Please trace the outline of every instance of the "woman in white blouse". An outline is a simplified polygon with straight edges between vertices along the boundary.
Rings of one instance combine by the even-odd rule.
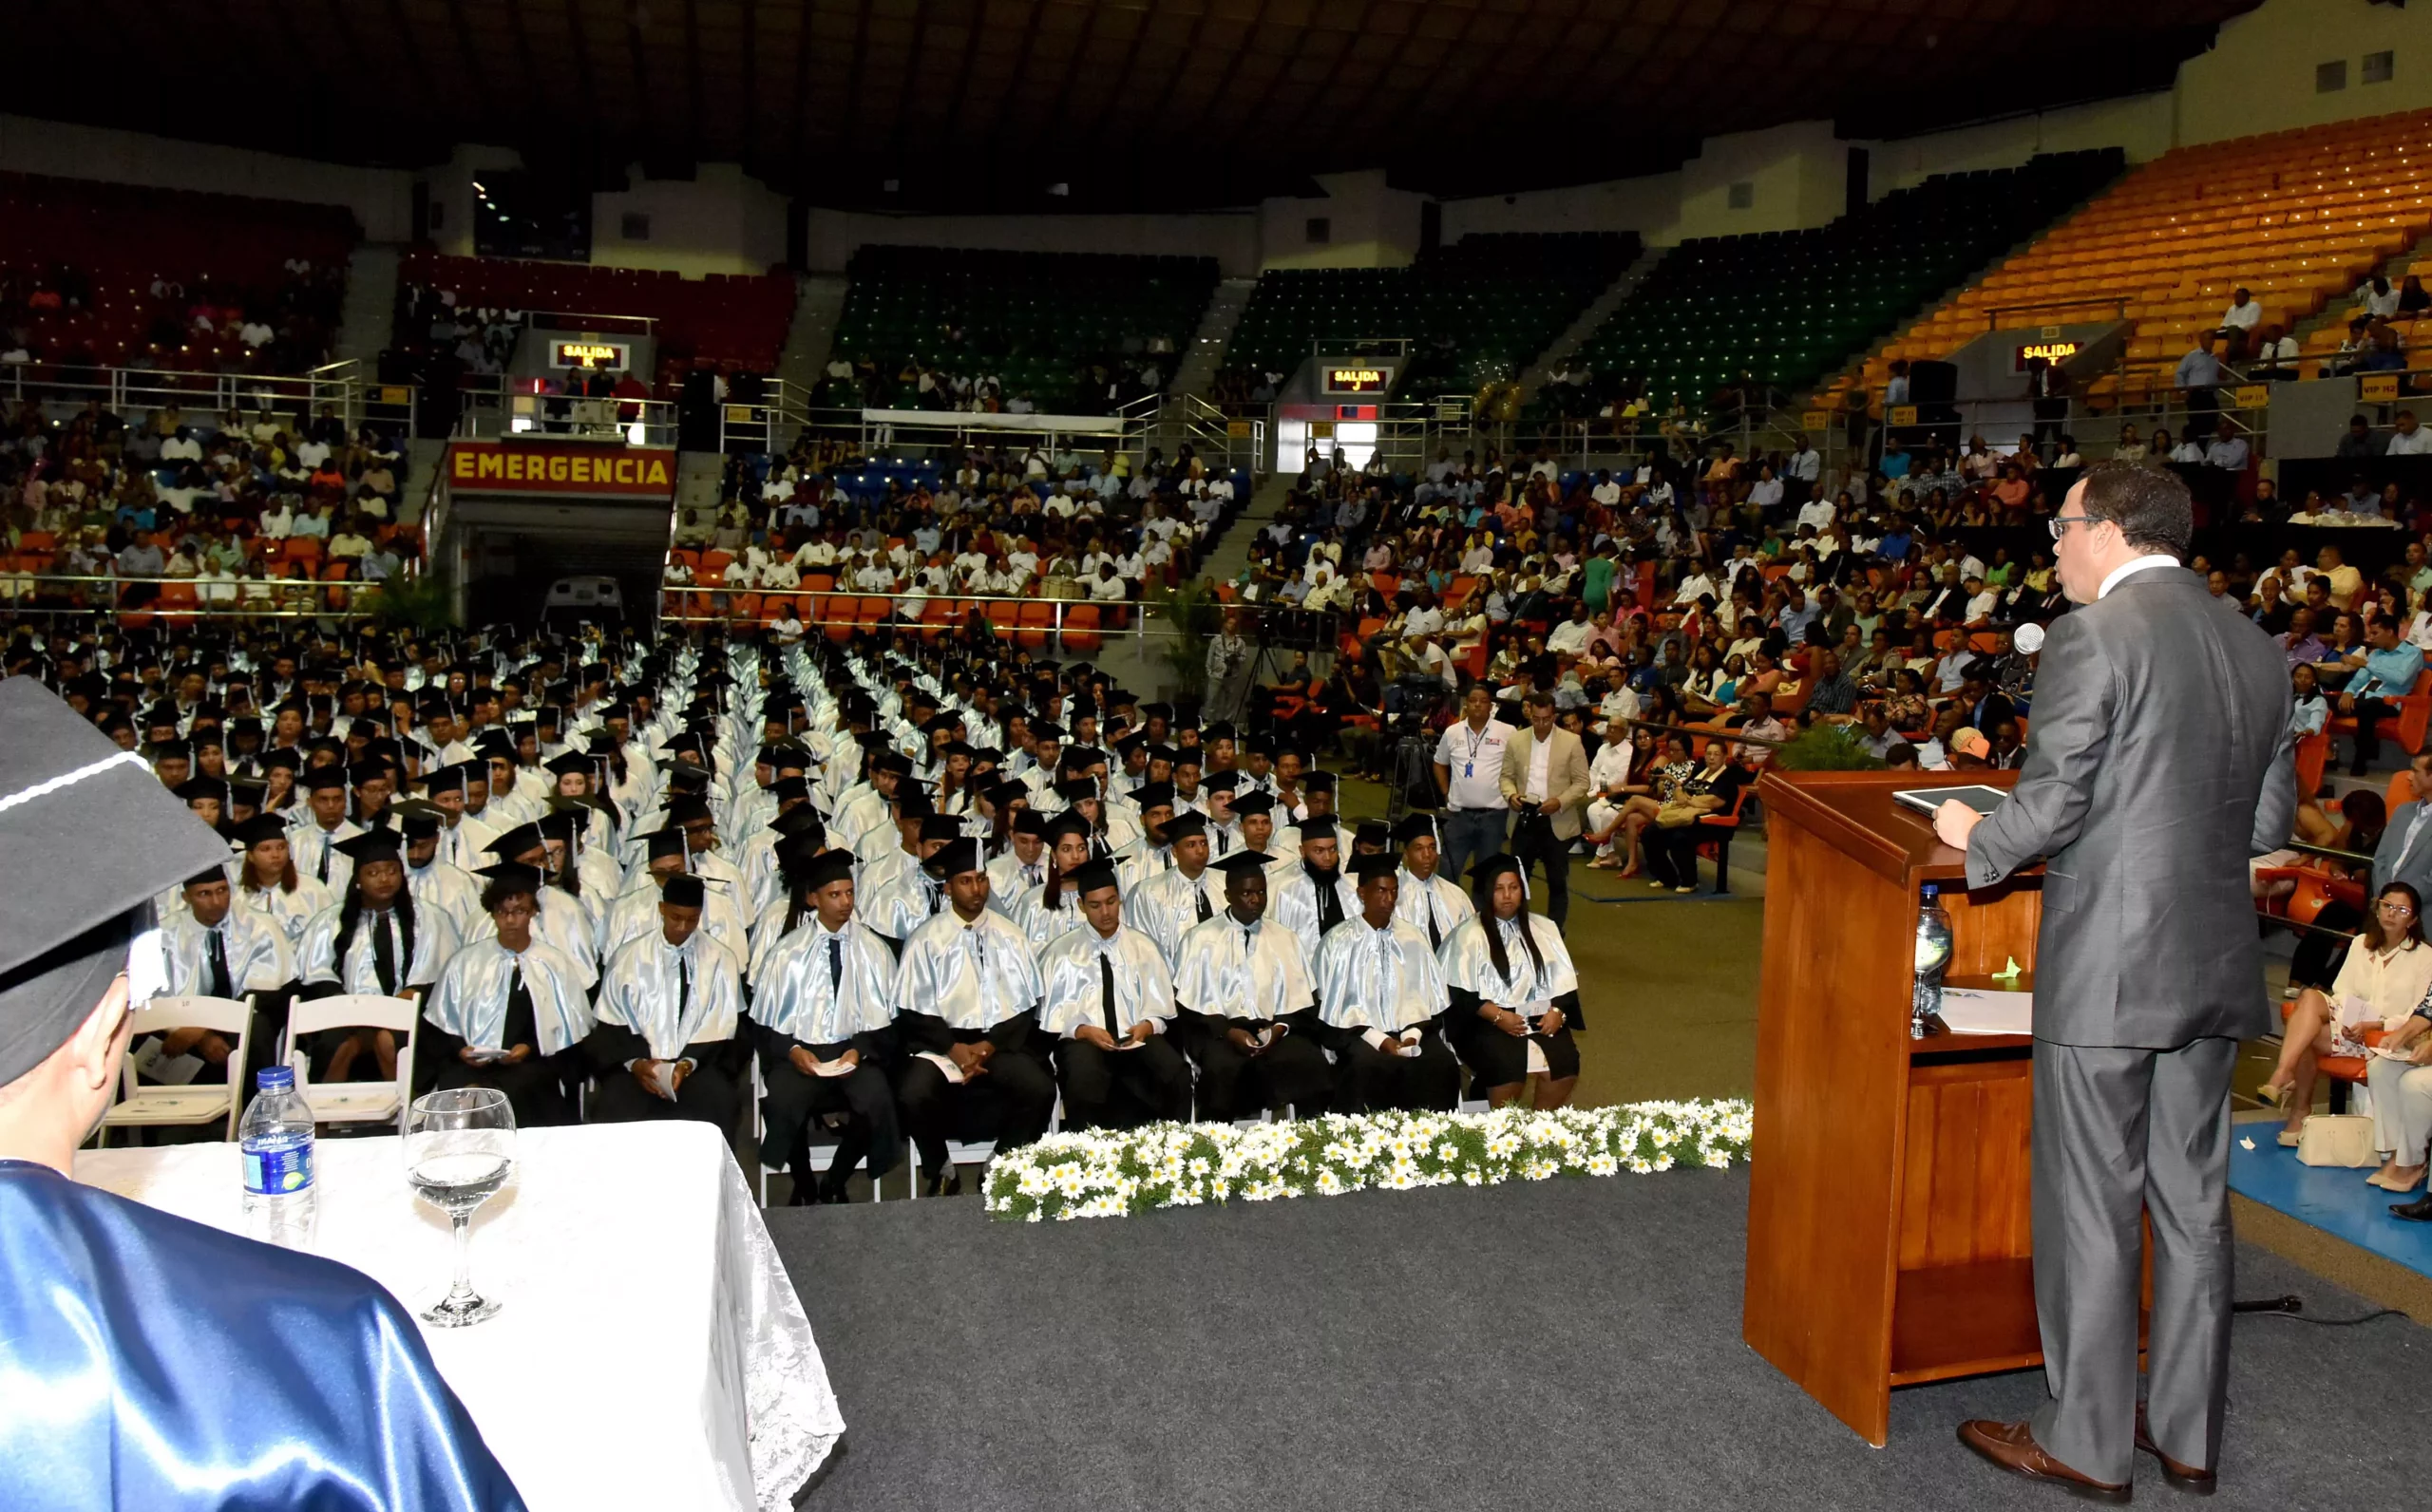
[[[2310,1107],[2320,1057],[2330,1055],[2359,1056],[2367,1053],[2361,1038],[2367,1026],[2392,1031],[2403,1026],[2432,989],[2432,946],[2426,945],[2419,914],[2422,899],[2410,884],[2395,881],[2383,886],[2328,995],[2307,987],[2290,1008],[2278,1064],[2257,1091],[2262,1102],[2283,1108],[2287,1117],[2280,1143],[2294,1146]]]

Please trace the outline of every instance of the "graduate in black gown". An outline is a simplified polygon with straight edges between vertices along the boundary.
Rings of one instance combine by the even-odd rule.
[[[897,1031],[904,1048],[897,1089],[903,1124],[919,1149],[923,1179],[931,1196],[960,1191],[960,1172],[948,1172],[948,1144],[951,1140],[993,1139],[1002,1150],[1029,1143],[1044,1132],[1052,1117],[1056,1087],[1036,1032],[1041,981],[1030,943],[1014,925],[988,906],[989,882],[976,841],[952,841],[924,865],[946,885],[949,905],[912,933],[903,944],[893,994]]]
[[[1189,1027],[1185,1045],[1202,1072],[1195,1101],[1202,1119],[1232,1119],[1260,1108],[1306,1116],[1324,1112],[1334,1073],[1322,1051],[1312,977],[1299,941],[1290,929],[1265,917],[1267,895],[1266,859],[1256,851],[1241,851],[1214,864],[1225,874],[1226,908],[1184,934],[1175,969],[1176,1007]]]
[[[598,1087],[588,1109],[588,1121],[602,1123],[683,1118],[710,1123],[723,1131],[733,1128],[742,1102],[741,1079],[748,1071],[751,1043],[743,1019],[744,996],[740,967],[728,948],[700,929],[706,891],[700,877],[679,874],[665,879],[658,905],[659,928],[618,948],[603,973],[595,1011],[597,1020],[582,1047]]]
[[[808,858],[788,868],[803,916],[767,950],[753,981],[752,1021],[758,1026],[764,1097],[763,1163],[783,1163],[794,1173],[793,1204],[846,1202],[851,1171],[865,1159],[874,1185],[902,1160],[903,1143],[890,1074],[898,1045],[890,1008],[897,963],[891,944],[855,917],[854,857],[838,849]],[[808,1177],[813,1125],[830,1126],[839,1139],[826,1170],[815,1184]]]
[[[1191,1086],[1188,1065],[1166,1032],[1174,1014],[1170,971],[1152,936],[1125,923],[1116,864],[1095,859],[1074,872],[1084,926],[1060,935],[1039,952],[1043,988],[1040,1027],[1054,1043],[1068,1127],[1130,1127],[1153,1120],[1185,1121],[1188,1118]]]
[[[522,1127],[578,1123],[569,1090],[581,1073],[580,1046],[595,1023],[579,970],[572,960],[536,936],[537,900],[543,882],[539,867],[504,861],[481,871],[490,880],[482,899],[497,934],[465,945],[446,967],[424,1008],[425,1031],[415,1055],[416,1092],[471,1086],[494,1087],[506,1094]]]
[[[1581,1066],[1571,1029],[1580,995],[1576,972],[1558,925],[1528,909],[1521,861],[1510,854],[1482,859],[1472,870],[1475,915],[1459,925],[1438,953],[1451,1001],[1447,1030],[1456,1050],[1494,1107],[1518,1099],[1531,1075],[1538,1077],[1532,1106],[1542,1110],[1563,1106],[1574,1089]]]
[[[1337,1059],[1337,1110],[1361,1113],[1379,1108],[1452,1111],[1458,1102],[1460,1068],[1441,1031],[1449,997],[1433,948],[1416,927],[1396,916],[1398,859],[1389,853],[1375,852],[1353,857],[1358,912],[1324,935],[1314,969],[1321,1021],[1319,1033]]]

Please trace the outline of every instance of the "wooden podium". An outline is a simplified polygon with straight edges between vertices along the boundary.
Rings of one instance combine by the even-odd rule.
[[[2040,870],[1973,895],[1966,890],[1964,856],[1935,841],[1928,819],[1891,801],[1893,790],[1970,783],[2010,786],[2015,773],[1768,772],[1757,787],[1767,813],[1768,860],[1743,1325],[1744,1340],[1871,1444],[1885,1444],[1891,1387],[2041,1364],[2032,1286],[2029,1194],[2030,1035],[1910,1036],[1914,927],[1923,884],[1940,883],[1954,939],[1945,984],[1983,987],[2015,956],[2029,990],[2041,908]]]

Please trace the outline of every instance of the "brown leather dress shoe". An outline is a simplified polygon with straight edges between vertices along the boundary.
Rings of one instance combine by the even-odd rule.
[[[2151,1455],[2159,1463],[2165,1481],[2176,1488],[2194,1495],[2211,1496],[2218,1487],[2214,1471],[2193,1467],[2175,1461],[2160,1450],[2151,1436],[2145,1410],[2141,1406],[2138,1411],[2135,1445],[2138,1450]]]
[[[1995,1465],[2026,1479],[2057,1484],[2084,1500],[2121,1505],[2132,1500],[2132,1486],[2098,1482],[2059,1461],[2035,1442],[2028,1422],[2002,1423],[1989,1420],[1973,1420],[1961,1424],[1957,1434],[1962,1444]]]

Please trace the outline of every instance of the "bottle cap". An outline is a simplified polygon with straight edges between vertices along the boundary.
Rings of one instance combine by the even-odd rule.
[[[262,1068],[256,1072],[256,1086],[258,1091],[293,1091],[294,1085],[294,1074],[292,1068],[285,1066],[275,1066]]]
[[[1938,884],[1927,883],[1922,885],[1922,895],[1925,900],[1931,901],[1938,897]]]

